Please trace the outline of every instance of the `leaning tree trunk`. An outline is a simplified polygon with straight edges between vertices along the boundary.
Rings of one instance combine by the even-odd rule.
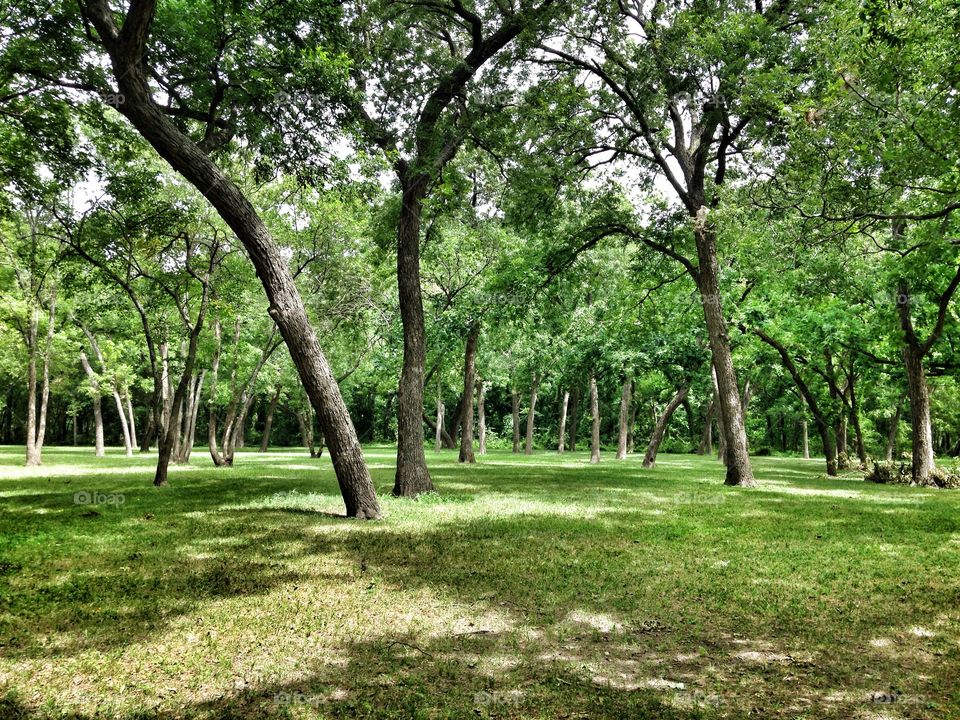
[[[393,492],[394,496],[413,497],[434,489],[426,463],[422,417],[423,404],[425,353],[425,335],[420,273],[420,230],[422,203],[426,193],[428,177],[419,175],[404,184],[397,236],[397,260],[399,301],[403,331],[403,363],[398,393],[398,441],[396,474]]]
[[[565,438],[567,415],[570,395],[569,391],[564,391],[562,402],[559,422],[558,445],[558,453],[564,453],[565,447]]]
[[[689,391],[689,387],[682,387],[674,396],[670,401],[658,419],[656,423],[647,448],[643,462],[643,468],[652,468],[655,464],[656,459],[659,448],[670,420],[675,411],[684,401]]]
[[[274,415],[280,399],[281,392],[281,388],[279,385],[270,400],[265,417],[263,434],[260,447],[260,453],[266,453],[269,447]]]
[[[153,99],[144,49],[153,15],[153,3],[132,6],[120,32],[115,16],[106,0],[89,0],[85,4],[87,15],[111,59],[113,74],[124,100],[117,108],[168,163],[203,194],[243,244],[256,269],[269,301],[269,312],[278,325],[325,433],[348,516],[363,518],[378,518],[380,511],[370,474],[364,462],[360,444],[332,371],[322,351],[289,267],[268,229],[252,204],[234,182],[166,115]]]
[[[82,365],[89,382],[92,393],[91,397],[92,401],[95,430],[95,457],[104,457],[105,453],[104,444],[104,435],[100,389],[99,381],[96,374],[92,368],[84,351],[81,351],[80,356]]]
[[[595,377],[591,375],[589,382],[590,392],[590,407],[592,423],[591,448],[591,453],[590,464],[596,464],[600,462],[600,422],[599,405],[597,385]]]
[[[131,440],[131,447],[133,448],[138,446],[135,415],[131,398],[131,393],[128,388],[124,393],[124,401],[126,409],[128,426]]]
[[[473,447],[474,421],[474,395],[476,380],[475,364],[477,343],[479,334],[479,325],[474,325],[470,331],[465,346],[464,379],[463,401],[461,410],[462,416],[461,424],[462,430],[459,458],[459,463],[476,463]]]
[[[525,454],[530,456],[533,452],[533,439],[535,424],[535,410],[538,396],[540,377],[535,373],[532,378],[531,396],[529,412],[527,417],[525,447]]]
[[[632,378],[627,378],[622,389],[619,413],[619,423],[618,446],[616,455],[616,459],[621,460],[625,459],[627,455],[628,427],[629,419],[629,411],[631,396],[632,382]]]
[[[821,410],[819,403],[800,373],[793,359],[785,346],[762,330],[754,329],[754,334],[777,351],[781,358],[783,366],[787,369],[813,417],[822,441],[825,456],[827,476],[836,476],[838,469],[837,447],[828,419]]]
[[[118,390],[114,388],[113,395],[121,425],[121,429],[123,437],[126,457],[130,457],[133,455],[133,442],[130,434],[130,430],[122,397]]]
[[[519,395],[515,389],[511,392],[512,409],[513,453],[520,453],[520,402]]]
[[[487,454],[486,437],[485,393],[485,386],[483,380],[477,380],[477,405],[478,427],[478,454],[483,455]]]
[[[715,231],[709,226],[706,217],[697,216],[695,236],[699,263],[698,284],[702,302],[717,381],[718,393],[726,450],[727,465],[725,485],[752,487],[755,483],[749,456],[744,416],[720,294]]]

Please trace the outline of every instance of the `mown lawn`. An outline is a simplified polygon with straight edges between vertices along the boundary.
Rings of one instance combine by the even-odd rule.
[[[643,470],[638,459],[589,466],[586,454],[518,456],[496,451],[471,468],[458,466],[453,452],[429,456],[440,494],[415,501],[390,499],[393,450],[372,446],[367,451],[387,517],[370,524],[344,519],[329,459],[311,460],[298,451],[241,454],[233,469],[214,469],[199,449],[191,466],[174,469],[170,488],[153,489],[151,457],[94,459],[89,449],[47,449],[43,468],[24,470],[21,448],[0,448],[0,718],[267,718],[366,717],[911,718],[960,718],[960,493],[868,485],[854,477],[827,482],[818,461],[756,458],[759,490],[726,489],[715,459],[664,455],[655,470]],[[98,492],[100,504],[76,502]]]

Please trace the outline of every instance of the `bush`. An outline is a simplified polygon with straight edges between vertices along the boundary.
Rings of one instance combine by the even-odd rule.
[[[873,463],[865,477],[865,481],[884,484],[914,485],[911,465],[903,462],[888,462]],[[950,468],[942,467],[934,468],[929,477],[928,486],[946,489],[960,489],[960,467],[955,466]]]

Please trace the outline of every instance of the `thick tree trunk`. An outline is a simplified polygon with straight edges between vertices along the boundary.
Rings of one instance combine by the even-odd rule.
[[[89,382],[92,393],[91,397],[93,410],[95,433],[95,457],[103,457],[105,454],[104,443],[104,434],[100,390],[99,381],[96,374],[92,368],[84,351],[81,351],[80,356],[82,366]]]
[[[518,392],[514,389],[511,394],[512,406],[513,453],[520,453],[520,401]]]
[[[281,387],[278,385],[268,405],[264,423],[263,435],[261,440],[260,453],[266,453],[269,447],[273,421],[276,409],[278,405],[281,393]]]
[[[643,467],[650,468],[654,466],[659,448],[672,415],[685,399],[689,391],[689,387],[683,387],[675,394],[657,420],[647,448],[643,462]]]
[[[525,454],[530,456],[533,452],[533,440],[535,424],[535,411],[538,395],[540,378],[537,373],[533,373],[532,380],[530,406],[527,418],[525,446]]]
[[[748,451],[744,412],[741,404],[737,379],[719,291],[719,279],[715,231],[709,227],[706,217],[697,216],[695,236],[699,263],[698,282],[718,386],[718,396],[726,446],[727,468],[725,485],[752,487],[755,483]]]
[[[124,100],[117,108],[169,164],[200,190],[244,245],[263,285],[269,302],[269,312],[276,322],[285,341],[325,433],[348,517],[377,518],[380,512],[372,482],[364,461],[360,445],[334,376],[322,351],[289,267],[266,226],[248,199],[208,156],[165,115],[152,97],[146,65],[142,60],[153,14],[153,3],[133,7],[124,24],[122,34],[106,0],[87,0],[87,13],[112,61],[113,74]],[[415,424],[422,436],[418,412]]]
[[[903,350],[910,406],[911,423],[913,479],[915,483],[922,485],[929,483],[929,475],[935,467],[935,462],[930,411],[930,398],[923,365],[923,357],[915,348],[908,346]]]
[[[575,385],[571,394],[569,412],[569,440],[568,444],[571,452],[576,452],[577,434],[579,422],[579,414],[580,412],[579,405],[581,393],[580,387]]]
[[[591,453],[590,464],[596,464],[600,462],[600,421],[598,391],[595,377],[591,375],[589,382],[590,402],[590,408],[592,423],[591,448]]]
[[[629,413],[631,397],[632,382],[632,378],[627,378],[622,388],[619,415],[618,449],[617,448],[616,459],[621,460],[627,458],[628,425],[629,423]]]
[[[486,437],[485,393],[485,386],[483,380],[477,380],[477,403],[478,425],[478,454],[483,455],[487,454]]]
[[[564,391],[563,396],[559,421],[558,444],[558,453],[562,454],[565,450],[565,438],[567,415],[570,395],[569,391]]]
[[[398,443],[396,476],[393,492],[394,496],[413,497],[434,489],[426,463],[422,417],[425,364],[425,334],[420,275],[420,227],[422,203],[426,193],[428,177],[419,175],[403,184],[403,196],[397,234],[397,262],[399,301],[403,328],[403,364],[398,393]]]
[[[476,463],[473,447],[474,421],[474,396],[476,380],[476,373],[475,364],[477,343],[479,335],[479,325],[474,325],[469,332],[465,346],[463,403],[461,411],[462,415],[461,423],[462,427],[460,450],[458,459],[460,463]]]

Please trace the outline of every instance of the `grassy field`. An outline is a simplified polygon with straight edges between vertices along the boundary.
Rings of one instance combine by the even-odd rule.
[[[93,459],[90,449],[48,449],[41,469],[24,470],[20,448],[0,448],[0,718],[165,718],[466,717],[809,718],[960,718],[960,493],[868,485],[855,477],[827,481],[817,461],[757,457],[758,490],[725,489],[715,459],[664,455],[655,470],[643,470],[638,459],[589,466],[586,455],[492,453],[474,467],[457,466],[454,452],[428,456],[440,493],[413,501],[392,499],[392,448],[366,449],[387,517],[375,523],[344,520],[329,459],[311,460],[298,451],[240,454],[233,469],[214,469],[199,450],[190,467],[175,468],[168,489],[152,488],[151,457]]]

